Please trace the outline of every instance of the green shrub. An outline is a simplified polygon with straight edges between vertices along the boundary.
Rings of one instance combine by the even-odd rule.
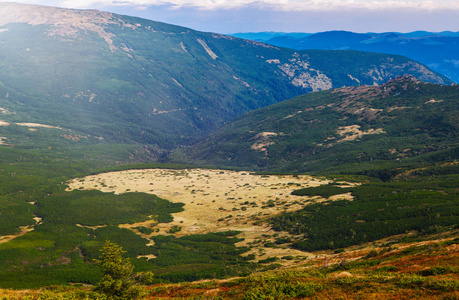
[[[101,254],[99,263],[103,273],[103,276],[93,291],[104,295],[111,300],[129,300],[138,299],[143,296],[145,292],[138,284],[138,282],[133,275],[133,266],[128,259],[122,257],[123,253],[125,253],[119,245],[106,241],[101,250]]]

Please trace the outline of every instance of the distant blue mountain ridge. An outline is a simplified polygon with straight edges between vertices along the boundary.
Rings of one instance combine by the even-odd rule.
[[[447,76],[455,82],[459,84],[459,32],[446,31],[440,32],[417,31],[406,33],[395,32],[375,33],[357,33],[346,31],[326,31],[328,32],[310,33],[295,33],[273,32],[245,33],[236,33],[231,35],[236,37],[254,40],[267,43],[276,46],[300,50],[307,49],[348,50],[356,50],[392,54],[403,55],[420,62],[426,65],[433,70]]]

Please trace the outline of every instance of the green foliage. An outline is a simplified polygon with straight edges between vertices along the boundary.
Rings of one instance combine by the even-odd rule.
[[[155,266],[153,269],[157,278],[173,282],[199,280],[205,278],[217,278],[221,277],[247,275],[255,266],[244,259],[241,255],[250,249],[237,247],[234,244],[242,240],[234,237],[229,237],[235,232],[228,232],[223,234],[213,233],[184,236],[179,238],[172,236],[153,236],[152,238],[155,243],[152,247],[152,253],[158,257],[148,262]],[[143,266],[138,265],[140,269]]]
[[[168,222],[172,221],[171,213],[182,211],[183,204],[173,203],[145,193],[127,193],[120,195],[93,190],[91,191],[75,191],[55,193],[37,202],[38,207],[37,214],[47,222],[65,224],[79,224],[88,226],[105,225],[116,225],[126,223],[131,223],[142,222],[148,220],[150,215],[154,215],[157,222]]]
[[[168,232],[172,234],[176,233],[181,231],[182,228],[180,226],[174,225],[173,225]]]
[[[106,295],[108,299],[118,300],[131,299],[138,299],[143,295],[143,291],[136,283],[132,275],[134,267],[133,266],[128,259],[122,257],[124,252],[120,246],[107,240],[101,249],[100,262],[100,266],[103,272],[103,276],[95,289],[96,292]]]
[[[141,233],[148,235],[154,232],[154,230],[152,228],[148,227],[147,227],[142,226],[138,227],[133,228],[137,230]]]
[[[457,182],[457,174],[433,177],[423,177],[416,180],[387,182],[370,182],[349,189],[355,197],[354,201],[345,200],[332,202],[312,204],[297,212],[285,213],[271,220],[272,225],[275,230],[285,230],[296,235],[303,235],[302,239],[297,240],[291,247],[303,250],[310,251],[325,249],[337,249],[372,241],[393,235],[400,234],[414,230],[421,234],[437,232],[443,228],[447,229],[458,223],[459,218]],[[297,194],[312,195],[316,192],[328,196],[339,192],[327,186],[323,188],[309,188],[294,192]]]
[[[87,241],[81,244],[80,248],[83,253],[86,260],[91,261],[97,258],[100,250],[106,240],[110,240],[119,245],[124,249],[130,258],[135,258],[140,255],[147,255],[152,253],[151,247],[146,246],[148,240],[143,238],[132,231],[125,228],[120,228],[117,226],[109,226],[95,229],[89,237],[88,235]]]
[[[447,267],[437,266],[435,267],[424,270],[423,269],[420,273],[420,275],[425,276],[432,276],[445,274],[452,273],[459,273],[459,269],[454,267],[449,266]]]
[[[329,185],[321,185],[316,187],[312,187],[298,190],[295,190],[292,194],[292,195],[303,196],[316,196],[318,195],[325,198],[329,198],[330,196],[347,193],[355,189],[353,188],[344,188],[331,184],[327,184]]]
[[[236,282],[246,287],[245,288],[243,299],[289,299],[310,297],[324,288],[320,283],[315,282],[313,278],[317,275],[320,279],[323,275],[312,272],[310,274],[291,271],[287,271],[285,272],[269,272],[257,275],[251,275]]]

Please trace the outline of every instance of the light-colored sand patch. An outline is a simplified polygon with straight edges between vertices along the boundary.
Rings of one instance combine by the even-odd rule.
[[[0,244],[8,242],[12,240],[17,237],[24,235],[29,232],[35,229],[34,228],[33,226],[21,226],[20,228],[21,232],[15,235],[12,235],[0,236]]]
[[[186,48],[185,44],[182,42],[180,42],[180,45],[183,50],[188,54],[189,54],[188,50]]]
[[[351,192],[347,192],[349,193],[346,193],[335,195],[329,197],[328,200],[332,201],[343,200],[347,200],[352,201],[354,198]]]
[[[172,79],[178,86],[183,87],[176,79],[172,78]]]
[[[139,258],[147,258],[147,260],[153,259],[157,257],[156,256],[152,254],[148,255],[140,255],[136,257]]]
[[[430,100],[425,102],[425,104],[429,104],[440,103],[444,101],[442,100],[440,100],[432,99]]]
[[[11,124],[8,122],[0,120],[0,126],[8,126]]]
[[[7,138],[5,137],[0,137],[0,145],[7,145]]]
[[[252,88],[251,87],[247,82],[240,79],[239,77],[233,76],[234,79],[238,81],[246,87],[248,88]]]
[[[393,107],[389,107],[387,110],[387,112],[391,112],[395,110],[398,110],[409,109],[413,107],[399,107],[395,106]]]
[[[34,128],[40,127],[41,128],[46,128],[63,129],[60,127],[54,126],[42,124],[36,123],[16,123],[16,125],[29,127]]]
[[[215,59],[219,58],[218,57],[211,49],[203,39],[198,38],[197,40],[203,47],[207,53],[211,58],[215,60]]]
[[[295,113],[287,116],[282,119],[283,120],[294,117],[295,116],[298,114],[302,113],[304,111],[298,111]]]
[[[267,147],[275,143],[271,141],[271,137],[275,137],[279,134],[272,132],[261,132],[256,135],[251,139],[256,141],[255,142],[251,147],[252,150],[255,150],[267,153]]]
[[[156,108],[154,108],[152,113],[150,113],[154,115],[170,113],[175,112],[184,111],[187,109],[175,109],[167,111],[165,110],[159,110]]]
[[[305,252],[289,249],[284,245],[277,248],[263,246],[265,242],[284,236],[288,236],[287,233],[273,231],[264,221],[268,218],[285,212],[298,210],[311,203],[328,200],[318,197],[292,196],[291,192],[297,189],[328,184],[329,180],[305,175],[294,176],[290,175],[254,175],[247,172],[241,172],[222,170],[192,169],[182,170],[151,169],[147,170],[133,170],[100,174],[72,180],[69,184],[69,190],[82,189],[96,189],[105,192],[114,192],[118,194],[129,192],[144,192],[154,194],[169,201],[184,203],[184,211],[173,214],[174,222],[156,224],[155,219],[140,223],[119,225],[120,227],[128,228],[139,234],[134,228],[139,226],[152,227],[159,231],[143,237],[161,234],[170,234],[171,227],[175,226],[181,228],[174,235],[178,236],[235,230],[243,232],[237,236],[245,239],[238,246],[250,245],[252,249],[250,253],[255,253],[258,259],[272,255],[280,256],[306,256]],[[348,199],[348,195],[340,195],[339,199]]]
[[[92,229],[95,230],[99,228],[102,228],[108,226],[106,225],[90,226],[83,225],[79,224],[76,224],[77,227],[86,228]]]
[[[1,108],[0,106],[0,113],[7,114],[12,114],[11,112],[4,108]],[[9,97],[9,93],[6,94],[8,95],[4,96],[7,98]]]
[[[271,64],[275,63],[273,64],[280,64],[281,63],[279,59],[270,59],[266,61],[267,63]]]
[[[36,221],[36,225],[43,223],[42,222],[42,218],[37,216],[36,215],[33,219]]]
[[[369,129],[365,131],[361,131],[360,129],[360,125],[352,125],[348,126],[344,126],[340,127],[336,130],[337,134],[344,137],[340,140],[338,140],[338,142],[342,142],[355,140],[364,136],[365,135],[382,134],[386,132],[381,128],[375,129]]]
[[[46,24],[51,25],[47,35],[54,36],[69,37],[77,36],[80,31],[94,32],[107,42],[112,52],[118,49],[113,42],[114,33],[104,30],[110,26],[119,26],[127,28],[136,29],[136,26],[125,22],[118,16],[107,12],[103,12],[96,10],[81,10],[79,11],[71,9],[55,8],[36,5],[30,5],[11,3],[3,3],[0,9],[0,25],[4,25],[10,23],[26,23],[32,25],[37,25]]]
[[[350,74],[346,75],[352,80],[353,80],[360,84],[360,80],[354,77]]]

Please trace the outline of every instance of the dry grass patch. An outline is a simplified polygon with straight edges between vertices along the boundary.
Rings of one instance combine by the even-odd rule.
[[[275,242],[274,235],[281,237],[287,234],[275,232],[263,221],[271,217],[285,212],[298,210],[313,202],[326,200],[318,197],[302,197],[290,195],[293,190],[326,184],[329,180],[303,175],[296,176],[290,175],[254,175],[247,172],[240,172],[224,170],[192,169],[181,170],[159,169],[150,169],[146,170],[132,170],[100,174],[74,180],[69,183],[69,189],[94,189],[119,194],[127,192],[141,192],[150,193],[173,202],[185,203],[183,212],[173,214],[174,222],[156,224],[155,220],[134,224],[121,225],[121,227],[129,228],[139,234],[134,228],[139,226],[150,227],[154,226],[160,230],[149,235],[168,234],[174,233],[176,236],[233,230],[241,231],[240,237],[245,239],[238,246],[250,245],[253,249],[250,253],[254,253],[260,259],[272,256],[304,256],[305,252],[289,249],[285,246],[267,247],[263,245],[268,241]]]

